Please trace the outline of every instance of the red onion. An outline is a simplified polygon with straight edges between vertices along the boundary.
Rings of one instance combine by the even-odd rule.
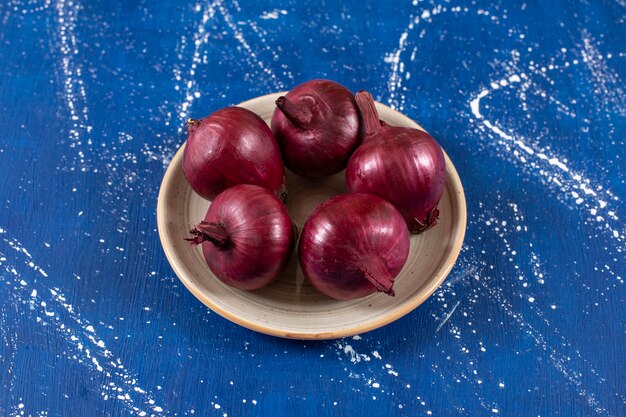
[[[351,155],[361,141],[360,117],[353,94],[345,87],[335,82],[321,79],[306,82],[295,87],[285,96],[279,97],[276,101],[277,108],[272,117],[271,126],[279,145],[287,168],[299,175],[309,178],[321,178],[337,173],[344,169]]]
[[[279,149],[271,131],[265,122],[253,112],[239,107],[229,107],[217,111],[205,118],[198,120],[191,119],[187,122],[188,138],[183,157],[183,171],[192,189],[201,196],[207,199],[212,199],[219,193],[232,186],[239,184],[252,184],[264,187],[272,191],[284,200],[285,194],[285,178],[284,167]]]
[[[444,192],[446,172],[444,154],[438,143],[427,133],[417,129],[390,126],[380,121],[372,96],[363,90],[356,94],[356,100],[361,111],[365,127],[365,142],[355,151],[348,164],[346,171],[347,188],[352,192],[368,193],[377,195],[392,203],[403,215],[410,231],[416,234],[435,224],[439,214],[437,206]]]
[[[202,244],[203,255],[209,267],[220,280],[231,286],[248,290],[260,288],[272,282],[288,261],[295,243],[295,231],[286,208],[280,200],[267,189],[254,185],[236,185],[218,195],[209,207],[204,220],[189,232],[195,236],[189,240],[195,245]]]
[[[301,233],[299,245],[299,256],[300,264],[306,277],[317,290],[333,298],[344,300],[362,297],[378,291],[393,295],[393,281],[404,265],[408,256],[410,243],[409,234],[401,214],[388,202],[374,195],[356,193],[337,196],[326,201],[316,208],[307,220]]]

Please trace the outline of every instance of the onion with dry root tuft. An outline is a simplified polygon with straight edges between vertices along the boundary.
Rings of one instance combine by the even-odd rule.
[[[344,169],[351,155],[360,143],[362,138],[359,114],[353,94],[347,88],[336,82],[321,79],[306,82],[295,87],[284,96],[279,97],[276,101],[277,107],[272,117],[271,126],[282,153],[287,168],[301,176],[309,178],[322,178],[339,172]]]
[[[295,230],[285,206],[273,193],[266,189],[255,185],[237,185],[226,190],[217,196],[209,207],[204,220],[189,232],[195,237],[185,239],[196,245],[201,244],[204,257],[212,272],[222,281],[231,286],[248,290],[260,288],[274,281],[287,262],[295,245]]]
[[[372,294],[378,291],[394,296],[393,285],[394,279],[400,272],[408,257],[410,242],[409,234],[401,214],[388,202],[376,196],[356,193],[337,196],[326,201],[316,208],[307,220],[301,233],[299,244],[299,256],[300,264],[306,277],[317,290],[333,298],[344,300],[357,298]]]
[[[284,166],[279,148],[271,131],[265,122],[256,114],[246,109],[238,107],[228,107],[217,111],[205,118],[197,120],[190,119],[187,123],[188,138],[183,157],[183,172],[193,190],[202,197],[210,200],[229,187],[240,184],[248,184],[259,185],[272,191],[284,201],[286,195]]]
[[[348,189],[352,192],[370,193],[379,196],[392,203],[403,215],[410,231],[415,234],[420,233],[435,224],[439,215],[438,204],[445,190],[446,171],[444,154],[438,143],[427,133],[418,129],[391,126],[380,121],[372,96],[367,91],[361,91],[356,94],[356,100],[361,111],[365,127],[364,143],[353,153],[346,170],[346,178]]]

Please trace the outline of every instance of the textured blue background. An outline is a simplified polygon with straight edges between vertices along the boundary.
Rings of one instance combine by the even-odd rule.
[[[625,174],[626,68],[623,1],[567,2],[383,2],[225,1],[189,3],[140,1],[14,0],[0,5],[0,415],[85,416],[97,415],[306,416],[398,415],[403,416],[626,416]],[[457,265],[442,288],[417,310],[391,325],[355,338],[315,343],[282,340],[244,330],[208,310],[181,286],[163,255],[156,229],[155,207],[159,183],[170,159],[183,140],[183,120],[266,93],[282,90],[314,77],[332,78],[355,90],[363,88],[421,123],[438,139],[456,165],[465,186],[469,218],[466,241]]]

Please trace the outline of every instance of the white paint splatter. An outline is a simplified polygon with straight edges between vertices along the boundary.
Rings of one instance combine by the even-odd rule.
[[[401,57],[407,48],[407,42],[409,35],[416,27],[422,23],[432,23],[435,16],[447,13],[453,13],[455,16],[460,13],[466,14],[470,12],[470,8],[452,7],[443,6],[439,4],[429,9],[421,9],[410,15],[408,25],[401,34],[398,41],[398,46],[390,53],[385,55],[384,62],[391,65],[391,70],[387,84],[389,93],[388,103],[393,109],[403,111],[405,98],[402,86],[403,78],[408,80],[410,77],[402,76],[405,72],[405,64]],[[489,14],[479,9],[475,11],[476,15],[481,16],[488,16]],[[417,52],[416,47],[411,55],[410,60],[413,61]],[[494,17],[489,17],[489,21],[493,21]],[[414,5],[419,5],[415,1]]]
[[[591,81],[594,86],[594,92],[602,101],[607,108],[611,108],[622,116],[626,116],[626,93],[623,88],[623,82],[618,74],[607,65],[606,58],[601,54],[593,37],[587,29],[581,30],[582,44],[581,52],[584,63],[592,74]]]
[[[184,122],[188,117],[189,111],[194,101],[202,96],[196,81],[195,74],[199,67],[205,63],[206,56],[204,52],[204,48],[208,42],[210,34],[208,23],[214,18],[216,11],[216,7],[222,1],[216,1],[211,3],[206,3],[205,8],[197,4],[196,12],[202,12],[201,21],[198,23],[196,31],[193,36],[193,43],[194,47],[191,59],[191,64],[186,79],[181,79],[180,70],[176,69],[174,75],[176,80],[181,82],[184,88],[183,99],[179,109],[179,117]],[[179,133],[183,130],[181,122],[178,129]]]
[[[259,17],[264,20],[271,19],[277,19],[282,15],[286,15],[288,14],[287,10],[279,9],[274,9],[271,11],[266,11],[262,13]]]
[[[368,362],[372,359],[366,354],[361,354],[355,351],[351,345],[340,341],[336,343],[337,348],[341,350],[349,358],[351,363],[358,363],[362,361]]]
[[[56,15],[55,19],[56,29],[54,35],[56,39],[55,44],[59,46],[59,65],[64,91],[64,99],[69,113],[70,127],[69,132],[70,148],[77,149],[78,163],[79,167],[82,171],[86,171],[89,161],[85,153],[84,145],[92,143],[91,135],[92,128],[90,121],[86,89],[83,78],[84,68],[75,60],[80,51],[80,43],[76,35],[76,23],[82,6],[78,0],[56,0],[55,5]],[[75,167],[71,166],[69,170],[73,171]]]
[[[142,411],[140,407],[148,400],[153,401],[151,395],[139,386],[135,375],[131,374],[119,359],[115,359],[111,351],[106,348],[106,344],[97,334],[94,326],[79,314],[74,306],[68,302],[66,297],[58,287],[26,290],[27,286],[43,285],[35,278],[31,279],[29,285],[24,285],[25,281],[13,266],[2,264],[6,270],[16,270],[14,281],[22,286],[15,287],[10,296],[24,302],[17,301],[16,305],[27,305],[34,315],[38,311],[43,314],[44,318],[36,317],[36,322],[48,328],[54,329],[61,339],[66,341],[68,348],[63,353],[68,359],[75,360],[96,372],[105,374],[110,383],[102,385],[102,397],[119,399],[130,410],[136,413]],[[36,271],[42,271],[35,263],[32,256],[17,239],[13,238],[3,229],[1,241],[14,250],[18,255],[26,258],[23,264]],[[133,398],[135,392],[141,394],[138,398]],[[61,309],[64,313],[59,315],[57,309]],[[106,393],[116,393],[110,396]]]
[[[271,67],[262,61],[259,55],[251,46],[237,24],[234,22],[233,17],[223,3],[218,3],[216,6],[223,18],[226,24],[233,34],[236,40],[240,43],[244,50],[247,58],[250,62],[255,64],[263,72],[261,73],[268,77],[268,81],[277,91],[281,91],[285,89],[284,85],[275,74]]]
[[[610,190],[600,185],[593,184],[591,180],[581,173],[571,168],[564,158],[555,155],[555,151],[540,148],[531,144],[518,134],[506,132],[495,123],[487,119],[481,112],[481,102],[500,87],[490,89],[482,89],[469,103],[471,112],[478,123],[479,128],[483,131],[495,134],[495,138],[503,139],[494,143],[502,145],[506,149],[512,149],[513,155],[527,167],[531,168],[533,174],[548,178],[548,183],[556,184],[563,194],[569,196],[575,194],[575,203],[584,207],[592,213],[604,212],[610,218],[608,204],[603,198],[614,201],[619,200]],[[624,226],[618,222],[612,223],[603,216],[599,216],[602,228],[608,231],[609,236],[621,242],[623,233],[616,229]],[[529,84],[531,79],[524,73],[515,73],[490,84],[499,86],[501,81],[506,80],[509,88],[522,82]],[[552,167],[558,169],[547,169],[546,165]],[[600,198],[600,193],[606,196]]]

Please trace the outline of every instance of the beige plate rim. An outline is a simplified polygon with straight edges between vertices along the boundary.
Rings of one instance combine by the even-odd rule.
[[[458,257],[463,243],[466,229],[467,216],[464,190],[456,169],[445,151],[444,153],[448,178],[446,188],[452,187],[451,194],[458,197],[456,214],[460,222],[457,235],[454,239],[454,245],[445,260],[443,266],[428,283],[425,290],[421,292],[401,309],[397,309],[374,320],[354,326],[338,330],[326,332],[293,332],[247,320],[217,305],[189,280],[173,253],[173,246],[169,241],[169,236],[165,233],[167,220],[162,202],[171,191],[172,183],[171,179],[176,169],[182,169],[182,157],[185,146],[184,142],[172,159],[168,167],[161,183],[157,204],[157,226],[162,247],[172,268],[180,280],[193,295],[213,311],[225,318],[248,329],[269,335],[291,339],[310,340],[321,340],[341,338],[363,333],[379,328],[401,318],[415,309],[433,294],[443,282],[450,272]],[[247,108],[252,103],[263,100],[273,100],[286,92],[279,92],[261,96],[242,102],[236,106]],[[425,130],[411,119],[383,104],[376,102],[377,107],[382,107],[416,128]]]

